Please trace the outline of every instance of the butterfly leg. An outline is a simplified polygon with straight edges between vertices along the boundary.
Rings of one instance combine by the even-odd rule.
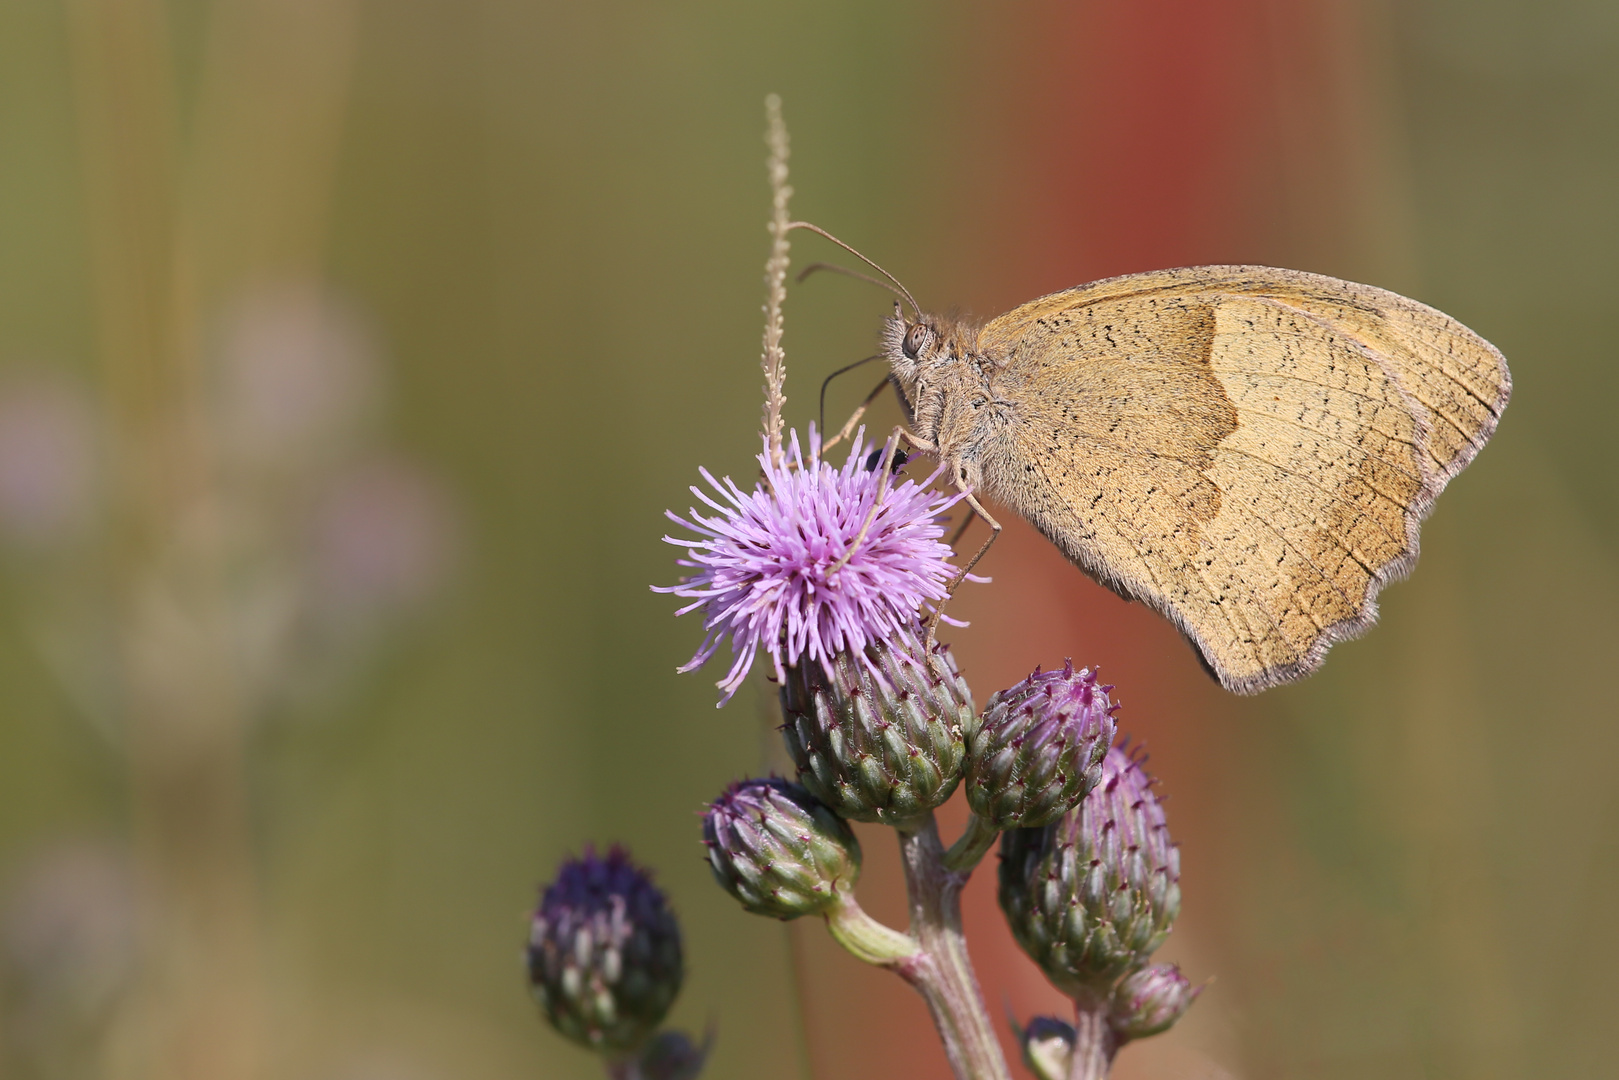
[[[976,499],[970,491],[963,489],[964,500],[975,515],[983,519],[991,527],[991,533],[977,551],[957,573],[948,586],[945,599],[936,605],[927,625],[927,642],[932,642],[945,605],[976,564],[985,554],[1001,533],[1003,527]],[[964,532],[967,521],[961,526]]]
[[[862,417],[876,399],[891,382],[891,378],[886,378],[871,391],[837,434],[822,444],[822,453],[828,449],[849,437]]]
[[[957,529],[948,542],[949,546],[953,549],[960,541],[976,516],[973,512],[969,512],[964,517]]]
[[[887,493],[892,474],[892,463],[900,441],[907,434],[903,428],[896,427],[893,433],[886,442],[879,468],[880,481],[877,493],[858,533],[847,551],[834,565],[828,573],[829,579],[835,576],[850,559],[864,541],[879,509]]]

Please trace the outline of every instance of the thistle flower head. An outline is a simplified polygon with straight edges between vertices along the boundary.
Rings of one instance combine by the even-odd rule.
[[[1111,1022],[1120,1041],[1146,1037],[1163,1032],[1177,1022],[1201,992],[1202,987],[1193,987],[1175,964],[1145,967],[1126,976],[1114,990]]]
[[[718,882],[750,911],[784,920],[823,912],[837,904],[841,895],[852,890],[860,874],[861,846],[848,825],[802,786],[776,777],[745,780],[731,786],[706,811],[702,830],[711,868]]]
[[[750,493],[701,469],[717,498],[694,485],[691,490],[714,514],[667,515],[698,538],[664,538],[688,551],[679,564],[695,571],[678,585],[654,589],[693,600],[676,614],[702,610],[707,636],[682,672],[701,667],[728,637],[734,661],[719,685],[724,705],[742,683],[761,649],[770,657],[778,681],[803,658],[827,664],[840,651],[863,657],[867,644],[887,639],[923,607],[943,600],[954,572],[939,515],[960,500],[929,489],[938,472],[921,484],[866,467],[863,431],[856,435],[846,462],[839,468],[821,459],[819,437],[812,427],[806,457],[794,431],[781,465],[772,465],[768,451],[759,456],[763,477]]]
[[[666,1015],[684,979],[679,926],[663,895],[621,847],[613,846],[604,859],[587,847],[582,857],[564,863],[554,883],[547,887],[533,916],[528,951],[529,981],[547,1019],[563,1034],[593,1049],[627,1049],[641,1045]]]
[[[1015,686],[991,696],[980,725],[969,740],[969,760],[966,777],[967,798],[974,812],[999,829],[1044,826],[1070,810],[1094,788],[1102,776],[1102,760],[1112,743],[1116,726],[1113,715],[1117,708],[1107,696],[1112,687],[1099,685],[1092,669],[1075,670],[1070,659],[1060,670],[1035,673]]]
[[[786,723],[782,727],[786,748],[798,771],[800,782],[842,818],[908,828],[917,826],[927,813],[947,801],[961,779],[968,740],[976,731],[978,719],[970,691],[946,646],[930,641],[921,621],[912,621],[858,654],[843,651],[828,664],[805,660],[789,668],[779,691]]]
[[[1075,1033],[1073,1026],[1055,1017],[1035,1016],[1023,1027],[1013,1021],[1013,1033],[1021,1047],[1025,1066],[1040,1080],[1066,1080],[1070,1073]]]
[[[1160,799],[1139,755],[1114,746],[1103,759],[1100,781],[1072,811],[1042,828],[1013,829],[1002,833],[999,900],[1015,939],[1059,988],[1072,995],[1109,989],[1121,975],[1142,966],[1167,937],[1180,906],[1179,853],[1171,841]]]

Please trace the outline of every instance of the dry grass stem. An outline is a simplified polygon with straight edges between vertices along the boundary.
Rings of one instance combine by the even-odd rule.
[[[766,377],[764,417],[764,428],[772,464],[780,465],[782,449],[785,360],[781,342],[783,331],[782,304],[785,298],[785,280],[789,264],[789,228],[788,201],[793,191],[787,183],[789,144],[778,95],[772,94],[766,98],[767,124],[766,142],[769,148],[768,173],[773,195],[773,213],[769,228],[772,238],[771,251],[766,264],[766,319],[763,337],[762,366]]]

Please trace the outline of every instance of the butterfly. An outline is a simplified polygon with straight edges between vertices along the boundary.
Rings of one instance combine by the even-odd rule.
[[[1160,611],[1188,637],[1209,671],[1229,690],[1250,695],[1316,671],[1332,644],[1363,634],[1376,620],[1378,592],[1410,571],[1418,558],[1419,528],[1440,492],[1489,440],[1511,395],[1511,377],[1501,353],[1473,331],[1435,309],[1386,290],[1310,273],[1259,266],[1218,264],[1113,277],[1036,299],[984,324],[896,310],[883,329],[882,351],[909,415],[911,443],[938,456],[981,517],[1000,530],[979,497],[1008,507],[1029,521],[1079,567],[1114,592]]]

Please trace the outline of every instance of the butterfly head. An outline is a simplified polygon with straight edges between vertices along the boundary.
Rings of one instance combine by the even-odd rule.
[[[896,303],[894,314],[886,321],[882,338],[882,350],[893,374],[908,398],[918,384],[926,385],[935,382],[934,374],[959,358],[961,353],[958,329],[953,320],[922,313],[913,318],[907,318]]]
[[[933,441],[944,403],[942,399],[956,389],[968,371],[964,359],[972,353],[973,333],[969,326],[952,319],[924,314],[909,319],[896,303],[894,313],[885,323],[882,339],[882,351],[897,385],[907,404],[911,420],[918,435]]]

